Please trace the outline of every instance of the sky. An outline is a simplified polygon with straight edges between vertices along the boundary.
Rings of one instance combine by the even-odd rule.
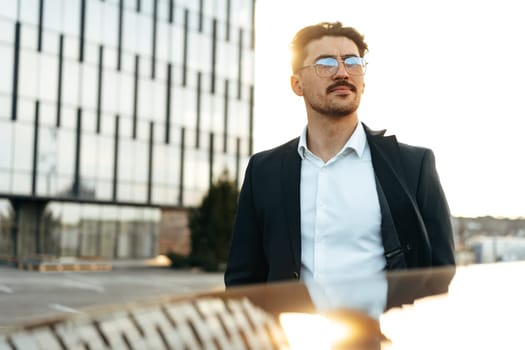
[[[387,129],[387,134],[394,134],[400,142],[431,148],[435,152],[437,169],[453,215],[471,217],[490,215],[498,217],[525,217],[525,161],[522,154],[525,150],[524,126],[525,110],[525,50],[522,37],[525,32],[525,23],[521,1],[509,0],[435,0],[431,1],[401,0],[392,1],[384,0],[257,0],[256,16],[254,151],[259,151],[277,146],[299,135],[306,124],[304,102],[291,91],[289,82],[291,73],[289,43],[299,28],[323,21],[340,21],[359,30],[364,35],[369,47],[367,72],[365,78],[366,87],[358,113],[360,119],[373,129]]]

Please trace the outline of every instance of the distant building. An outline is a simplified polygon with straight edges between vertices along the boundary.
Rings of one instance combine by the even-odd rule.
[[[457,255],[456,256],[458,264],[479,263],[490,263],[502,261],[508,261],[525,260],[525,218],[519,218],[514,219],[508,218],[497,218],[486,216],[473,218],[457,217],[453,218],[453,222]]]
[[[180,227],[182,234],[188,234],[181,225],[163,225],[161,218],[183,217],[187,207],[197,205],[212,181],[225,169],[240,184],[244,168],[252,151],[254,87],[254,0],[10,0],[0,5],[0,177],[0,256],[63,255],[117,258],[149,257],[158,253],[160,227]],[[164,249],[172,249],[169,240],[163,244]],[[178,232],[169,232],[173,238]]]

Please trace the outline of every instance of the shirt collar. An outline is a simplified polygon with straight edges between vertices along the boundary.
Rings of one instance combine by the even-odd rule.
[[[306,153],[308,150],[306,141],[307,135],[307,126],[305,126],[300,136],[298,146],[298,152],[302,160],[304,160],[306,155]]]
[[[365,149],[366,143],[366,134],[363,127],[362,123],[358,122],[357,126],[352,135],[337,155],[344,153],[349,153],[348,151],[354,150],[359,158],[361,158]],[[309,152],[307,145],[307,127],[306,125],[300,136],[298,146],[298,152],[301,158],[304,160],[307,152]]]

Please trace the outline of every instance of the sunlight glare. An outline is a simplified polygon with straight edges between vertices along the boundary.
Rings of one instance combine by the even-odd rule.
[[[295,350],[329,350],[337,342],[345,338],[350,336],[350,330],[346,327],[321,315],[301,313],[282,313],[279,317],[280,323],[285,333],[290,345],[290,349]]]

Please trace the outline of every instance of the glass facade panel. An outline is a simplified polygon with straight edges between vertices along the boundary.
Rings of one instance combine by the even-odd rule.
[[[45,126],[54,126],[56,122],[56,105],[57,104],[45,101],[40,103],[40,125]]]
[[[114,138],[103,136],[99,136],[98,139],[99,146],[97,150],[97,171],[96,175],[98,180],[112,180],[113,175],[114,153]]]
[[[135,24],[137,28],[136,37],[136,52],[142,57],[147,57],[149,61],[153,53],[151,50],[152,46],[152,39],[153,29],[152,31],[153,22],[151,18],[142,15],[137,17],[137,23]],[[150,71],[148,68],[148,72]]]
[[[13,20],[2,17],[0,17],[0,46],[12,47],[14,41],[15,29],[15,25]],[[2,11],[1,7],[0,6],[0,11]]]
[[[32,125],[34,121],[35,115],[35,102],[29,99],[24,98],[19,96],[18,101],[18,107],[17,120],[25,124]]]
[[[246,84],[246,78],[253,77],[254,75],[254,66],[252,62],[253,62],[254,58],[253,52],[246,50],[243,54],[243,63],[242,67],[243,69],[242,71],[243,83]],[[249,92],[248,92],[243,96],[249,96]],[[245,42],[249,42],[247,38]]]
[[[147,187],[144,183],[138,182],[134,182],[132,186],[132,190],[133,194],[132,201],[134,202],[143,203],[147,201]]]
[[[11,118],[11,107],[12,103],[10,99],[4,94],[0,92],[0,120],[10,120]]]
[[[37,193],[46,196],[52,195],[56,194],[57,190],[56,175],[57,177],[58,130],[53,127],[49,127],[41,126],[39,130],[39,139],[37,165],[39,180],[37,188]]]
[[[106,69],[110,69],[114,71],[117,69],[117,63],[118,51],[115,47],[104,46],[104,66]]]
[[[171,47],[170,56],[170,61],[173,62],[174,66],[177,68],[182,65],[182,54],[181,56],[182,51],[181,44],[183,41],[183,34],[184,32],[182,28],[178,27],[172,27],[171,40],[168,46]],[[178,11],[177,13],[183,15],[183,11]],[[177,23],[182,23],[183,19],[182,19]],[[179,79],[172,81],[180,81]]]
[[[150,108],[151,120],[157,121],[156,122],[161,125],[164,124],[165,120],[166,110],[166,73],[161,68],[160,73],[157,69],[157,80],[152,83],[152,92]]]
[[[40,55],[39,69],[40,75],[39,79],[34,82],[35,85],[38,86],[38,95],[41,101],[55,101],[57,96],[58,78],[58,61],[55,56],[47,55]]]
[[[137,144],[145,143],[149,143],[150,135],[150,122],[141,120],[138,120],[137,125]],[[154,125],[158,128],[155,129],[160,129],[160,125],[156,124],[158,125]]]
[[[82,137],[82,141],[81,152],[80,156],[81,162],[80,168],[81,170],[80,176],[82,180],[83,185],[90,189],[90,190],[94,189],[98,163],[97,161],[98,149],[98,145],[97,138],[95,135],[88,133],[84,133]]]
[[[134,100],[133,99],[134,88],[133,83],[133,76],[126,74],[121,74],[119,78],[120,78],[119,83],[119,87],[117,91],[118,94],[119,110],[122,116],[131,117],[133,112],[133,104],[130,102]],[[106,94],[104,96],[106,99]]]
[[[138,109],[137,114],[142,118],[148,120],[152,119],[151,113],[154,93],[153,86],[154,88],[153,82],[148,78],[140,78],[139,81]],[[150,71],[150,65],[146,66],[143,64],[141,68],[143,67],[147,69],[148,75]],[[146,70],[141,70],[141,74],[146,74]],[[142,63],[145,63],[145,60],[141,60]]]
[[[34,130],[33,126],[20,123],[14,126],[14,140],[13,167],[16,172],[22,172],[20,173],[30,172],[32,168],[33,142],[32,143]]]
[[[64,58],[69,60],[73,62],[77,62],[79,58],[79,38],[65,35],[64,38],[63,48],[63,52]]]
[[[154,184],[165,184],[167,181],[167,169],[166,165],[169,163],[168,154],[168,147],[163,144],[156,144],[153,149],[154,156],[153,159],[153,167],[152,180]]]
[[[95,45],[91,43],[86,41],[84,45],[84,58],[85,66],[88,67],[92,67],[93,69],[97,69],[98,65],[99,49],[99,45]]]
[[[133,52],[137,52],[137,42],[136,40],[139,29],[137,26],[137,19],[139,16],[134,10],[126,9],[123,15],[123,30],[125,31],[125,35],[123,35],[122,45],[124,51]]]
[[[96,115],[93,109],[91,109],[83,108],[82,113],[82,134],[94,134],[96,129]]]
[[[137,142],[133,151],[132,158],[132,164],[134,168],[133,175],[134,175],[133,180],[139,183],[146,184],[148,179],[148,172],[149,148],[147,143]]]
[[[142,4],[142,8],[141,13],[149,18],[152,17],[153,12],[154,8],[154,1],[159,1],[157,0],[141,0]]]
[[[115,133],[115,115],[105,113],[101,113],[101,133],[106,136],[110,136],[113,137]]]
[[[102,42],[104,46],[115,48],[118,44],[118,20],[119,16],[118,11],[118,7],[109,5],[107,6],[103,6],[102,15],[100,20],[101,24],[101,30]]]
[[[133,121],[130,116],[128,117],[121,117],[120,120],[120,130],[119,128],[120,135],[120,139],[123,140],[131,139],[132,135]],[[126,152],[129,151],[125,148],[120,148],[121,153],[122,152]]]
[[[0,7],[0,14],[3,16],[13,19],[15,19],[17,16],[18,1],[3,1],[1,6]]]
[[[99,42],[103,41],[105,35],[111,35],[113,34],[109,29],[105,34],[104,29],[104,20],[105,16],[110,16],[112,11],[113,6],[105,6],[99,1],[88,1],[86,14],[86,20],[85,37],[87,41],[94,42]]]
[[[9,172],[12,167],[13,161],[13,143],[14,131],[14,126],[12,122],[0,120],[0,138],[2,146],[0,149],[0,171]]]
[[[133,198],[132,187],[129,181],[121,180],[118,181],[117,190],[118,195],[117,199],[118,201],[128,203],[133,201]]]
[[[57,56],[58,58],[59,50],[59,34],[56,32],[43,32],[42,35],[42,50],[47,54],[49,54],[56,58]]]
[[[24,195],[29,195],[31,191],[31,173],[26,171],[19,171],[14,171],[11,181],[12,185],[11,189],[13,194]]]
[[[62,21],[63,25],[61,29],[66,35],[75,37],[79,37],[80,24],[81,4],[81,0],[69,0],[65,1],[62,1],[60,5],[63,9],[61,21]]]
[[[37,79],[39,75],[40,71],[39,66],[39,57],[36,52],[31,51],[22,49],[20,52],[19,71],[19,82],[18,91],[21,96],[35,96],[37,91]]]
[[[169,54],[170,42],[169,38],[171,26],[167,23],[163,21],[159,21],[157,24],[157,43],[164,43],[161,45],[157,45],[157,59],[162,62],[168,62],[170,57]],[[166,75],[161,75],[164,76]]]
[[[170,0],[162,0],[158,1],[157,19],[159,23],[168,22],[169,16],[169,11],[170,7],[169,4]]]
[[[119,179],[119,183],[121,179],[123,183],[133,181],[135,156],[135,148],[136,144],[130,140],[122,139],[120,141],[120,150],[118,167]]]
[[[184,177],[187,187],[193,190],[194,193],[203,193],[208,188],[209,182],[209,162],[208,158],[209,156],[207,148],[203,150],[193,150],[187,152],[187,159],[185,173]],[[186,203],[190,206],[192,204]]]
[[[0,193],[10,193],[12,190],[11,182],[12,180],[12,175],[9,171],[4,169],[5,168],[0,168]]]
[[[75,133],[71,131],[64,130],[60,130],[57,135],[58,143],[58,152],[57,163],[57,171],[58,175],[67,177],[71,181],[73,176],[75,155]]]
[[[87,108],[92,110],[96,109],[97,102],[98,76],[98,70],[93,66],[84,65],[82,69],[82,73],[81,90],[82,88],[81,97],[81,104],[83,108]]]
[[[167,170],[167,177],[165,182],[169,187],[173,189],[177,189],[180,182],[180,147],[168,147],[168,156],[167,160],[164,164],[164,166]],[[179,141],[177,144],[181,143]]]
[[[104,75],[102,88],[104,95],[102,99],[102,106],[103,110],[107,112],[112,114],[116,114],[118,110],[117,106],[119,89],[118,88],[118,75],[112,70],[104,70],[103,76]]]
[[[2,64],[0,64],[0,75],[3,79],[0,79],[0,93],[5,94],[11,94],[13,81],[12,82],[13,76],[13,52],[12,48],[4,45],[0,41],[0,57],[2,57]]]
[[[169,204],[168,200],[167,199],[167,194],[164,186],[157,184],[153,184],[152,189],[152,201],[157,204]]]
[[[43,24],[45,28],[49,30],[54,32],[58,32],[62,31],[62,27],[64,15],[64,8],[62,5],[63,0],[45,0],[44,13],[44,19]]]
[[[127,76],[131,78],[133,77],[135,60],[135,56],[129,53],[130,52],[123,51],[122,54],[122,60],[121,73],[122,71],[121,77]],[[122,49],[125,50],[127,49]]]
[[[78,106],[79,102],[79,85],[80,71],[79,66],[77,62],[72,60],[65,60],[63,63],[63,71],[62,100],[64,104],[68,104],[69,106],[74,107]]]
[[[21,27],[21,47],[26,50],[36,50],[38,46],[37,45],[37,29],[38,28],[33,25],[29,25],[24,23]]]
[[[97,180],[95,187],[96,199],[99,200],[106,201],[110,201],[112,198],[112,182],[110,181],[98,179]]]

